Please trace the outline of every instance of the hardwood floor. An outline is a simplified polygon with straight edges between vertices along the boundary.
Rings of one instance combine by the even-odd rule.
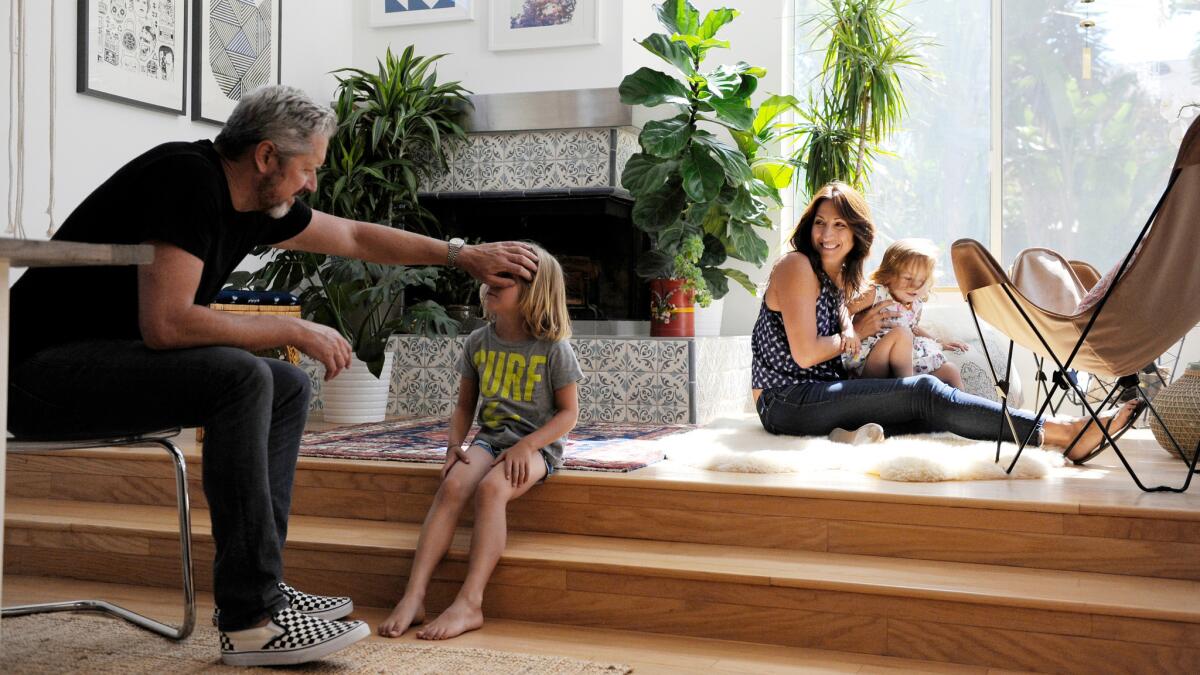
[[[1105,515],[1116,517],[1153,514],[1180,520],[1200,521],[1200,484],[1183,494],[1143,493],[1137,489],[1111,450],[1082,467],[1068,466],[1054,469],[1046,479],[1001,481],[952,481],[936,483],[902,483],[846,471],[775,474],[748,474],[700,470],[669,459],[629,473],[562,471],[545,487],[558,492],[583,486],[612,487],[646,487],[649,482],[655,489],[791,496],[801,492],[810,497],[888,503],[950,505],[1056,513]],[[1127,457],[1147,484],[1180,484],[1186,476],[1186,466],[1160,448],[1148,429],[1133,429],[1119,441]],[[364,475],[364,482],[396,483],[436,474],[436,465],[393,462],[372,462],[302,457],[302,467]],[[81,451],[78,455],[111,460],[119,464],[130,457],[161,459],[161,453],[148,450]],[[184,430],[178,441],[193,465],[200,461],[192,430]],[[32,483],[49,478],[44,475],[31,475],[23,479]],[[169,475],[150,466],[148,476]],[[16,455],[10,459],[15,465],[27,458]],[[436,479],[427,489],[431,495],[436,486]],[[107,474],[100,462],[100,475]],[[193,478],[199,472],[192,467]]]
[[[704,672],[713,674],[782,673],[933,673],[949,675],[983,675],[1001,672],[979,667],[810,649],[773,646],[732,641],[669,636],[594,628],[583,628],[499,619],[489,620],[483,628],[444,644],[456,647],[469,647],[536,654],[557,655],[603,662],[630,664],[638,674],[680,675]],[[5,578],[5,604],[62,600],[84,597],[100,597],[168,621],[176,620],[181,607],[177,596],[168,589],[40,577],[10,575]],[[362,608],[353,615],[375,626],[388,614],[384,609]],[[212,610],[211,594],[198,593],[198,622],[206,621]],[[416,642],[411,630],[400,642]],[[371,640],[387,640],[373,634]]]
[[[626,475],[565,471],[513,504],[508,512],[511,530],[798,550],[1200,580],[1200,494],[1150,495],[1139,493],[1122,471],[1111,467],[1063,468],[1043,480],[985,481],[926,484],[897,483],[846,472],[826,472],[829,476],[734,474],[702,471],[666,461]],[[291,513],[370,521],[421,522],[439,482],[437,465],[302,458],[298,469]],[[168,506],[174,504],[174,483],[161,456],[144,451],[96,451],[74,456],[17,456],[10,459],[8,495],[18,498]],[[1141,437],[1128,445],[1135,461],[1160,473],[1183,466]],[[192,500],[197,509],[205,506],[199,480],[200,456],[192,449],[189,453]]]
[[[741,601],[769,606],[789,588],[848,593],[903,596],[911,601],[969,601],[977,605],[1078,612],[1200,624],[1200,582],[1183,580],[821,552],[783,550],[772,548],[685,543],[521,531],[511,532],[503,558],[505,566],[531,571],[531,585],[566,591],[567,586],[547,580],[572,574],[635,576],[659,580],[649,594],[669,598],[670,580],[747,586]],[[172,558],[177,529],[172,508],[44,500],[10,499],[8,524],[17,567],[25,568],[42,553],[77,550]],[[293,567],[334,570],[344,563],[381,557],[391,562],[373,561],[369,568],[373,574],[405,574],[420,532],[417,524],[297,516],[290,523],[288,554],[299,559]],[[470,529],[457,531],[442,579],[459,580],[452,570],[468,559]],[[211,542],[206,511],[194,511],[193,540],[206,551]],[[595,581],[580,584],[579,589],[608,585],[615,594],[632,589]],[[753,603],[754,587],[772,588],[761,603]],[[392,589],[370,591],[367,597],[383,597],[390,599]]]
[[[1140,494],[1110,452],[1087,468],[1060,468],[1042,480],[898,483],[838,470],[811,474],[739,474],[702,471],[670,460],[624,475],[565,471],[509,507],[510,543],[489,589],[484,611],[496,619],[482,635],[518,636],[530,625],[572,636],[603,629],[650,640],[734,640],[758,645],[726,654],[679,648],[663,666],[689,672],[721,666],[766,673],[799,652],[818,654],[815,668],[845,672],[844,655],[860,673],[896,667],[865,655],[977,665],[967,673],[997,667],[1057,672],[1200,672],[1200,566],[1200,489],[1184,495]],[[173,481],[161,452],[102,450],[9,459],[5,568],[9,575],[35,575],[156,586],[169,599],[178,574]],[[350,594],[360,606],[388,606],[404,584],[419,526],[438,485],[438,465],[302,458],[298,466],[286,563],[289,580],[314,592]],[[1121,443],[1145,480],[1181,482],[1185,467],[1158,448],[1146,430],[1134,430]],[[198,585],[210,589],[211,540],[199,481],[201,456],[185,432],[194,514]],[[468,540],[464,529],[430,589],[431,610],[447,605],[464,575]],[[758,660],[764,654],[788,655],[768,664]]]

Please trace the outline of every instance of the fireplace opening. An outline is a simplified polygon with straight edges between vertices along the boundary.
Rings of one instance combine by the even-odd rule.
[[[538,243],[558,259],[564,270],[568,308],[572,319],[582,325],[594,326],[591,322],[649,321],[649,292],[647,284],[635,274],[637,257],[650,246],[648,237],[634,226],[631,219],[632,202],[625,192],[611,188],[577,188],[568,190],[512,192],[446,193],[423,195],[421,203],[438,218],[446,235],[487,240],[529,240]]]

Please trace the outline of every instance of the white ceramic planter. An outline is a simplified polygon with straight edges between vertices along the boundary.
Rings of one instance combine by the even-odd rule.
[[[376,378],[368,369],[364,362],[354,359],[350,367],[340,373],[332,380],[323,383],[321,389],[324,420],[333,423],[362,423],[383,421],[386,414],[394,353],[390,351],[386,353],[380,379]]]
[[[707,308],[703,308],[697,305],[695,309],[695,336],[720,336],[722,328],[724,298],[717,300],[713,300]]]

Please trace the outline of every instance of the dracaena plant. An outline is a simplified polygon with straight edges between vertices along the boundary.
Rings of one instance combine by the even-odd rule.
[[[645,124],[639,136],[641,151],[630,158],[622,175],[622,184],[636,198],[632,214],[635,225],[650,235],[654,245],[638,261],[638,275],[647,278],[683,278],[696,292],[696,301],[702,305],[727,294],[731,278],[753,295],[756,289],[743,271],[721,267],[730,257],[761,266],[768,256],[768,245],[757,230],[772,228],[764,200],[780,205],[779,190],[791,182],[795,165],[792,161],[770,156],[767,148],[782,134],[779,115],[796,104],[790,96],[772,96],[756,109],[749,100],[766,70],[742,62],[706,69],[704,62],[709,50],[729,48],[729,43],[716,37],[719,30],[739,15],[737,9],[714,9],[703,17],[687,0],[669,0],[656,7],[659,22],[668,32],[652,34],[638,43],[672,67],[673,75],[646,66],[625,77],[618,90],[626,105],[673,106],[677,115]],[[728,129],[732,144],[711,130],[715,126]]]
[[[334,107],[339,126],[329,142],[327,163],[318,171],[318,190],[308,199],[314,208],[347,218],[438,234],[436,220],[416,200],[421,182],[446,170],[446,144],[466,137],[459,123],[468,104],[468,92],[457,82],[439,83],[433,66],[441,56],[417,56],[410,45],[397,56],[389,49],[375,72],[350,68],[337,71],[339,86]],[[355,260],[294,251],[282,251],[253,274],[238,273],[229,280],[234,286],[299,292],[305,317],[336,329],[351,343],[356,355],[379,377],[389,336],[399,331],[432,334],[454,333],[458,325],[432,300],[404,307],[405,288],[415,287],[435,288],[439,273],[438,268],[386,266]]]
[[[882,146],[908,112],[901,77],[905,70],[927,78],[929,72],[921,59],[921,52],[934,44],[930,39],[915,32],[913,25],[898,14],[904,0],[823,0],[821,9],[804,23],[812,31],[813,41],[827,40],[817,88],[800,111],[801,122],[786,133],[799,141],[794,159],[805,166],[804,187],[809,196],[829,181],[842,180],[861,190],[867,185],[874,156],[884,153]]]

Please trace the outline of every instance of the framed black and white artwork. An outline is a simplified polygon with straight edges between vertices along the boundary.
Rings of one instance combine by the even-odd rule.
[[[185,111],[186,84],[187,26],[186,0],[78,0],[77,92],[146,108],[182,115]]]
[[[281,71],[281,0],[193,0],[192,107],[191,119],[220,124],[225,122],[244,94],[264,85],[279,83]]]
[[[474,0],[371,0],[369,19],[370,26],[377,27],[469,20],[473,19]]]

